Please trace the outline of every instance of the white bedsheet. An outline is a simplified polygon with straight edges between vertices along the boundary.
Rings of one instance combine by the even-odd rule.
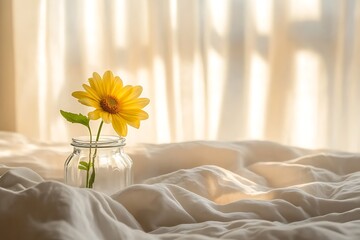
[[[74,188],[61,183],[65,158],[72,149],[66,144],[40,144],[15,134],[0,131],[0,239],[181,239],[360,239],[360,154],[322,150],[314,151],[260,141],[226,142],[207,142],[203,141],[157,145],[143,145],[126,149],[134,162],[136,184],[110,196],[87,189]]]

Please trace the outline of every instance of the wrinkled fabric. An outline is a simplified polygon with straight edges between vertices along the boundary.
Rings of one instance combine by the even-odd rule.
[[[191,142],[156,145],[143,145],[132,148],[130,152],[134,165],[136,183],[110,196],[93,190],[70,187],[61,182],[60,175],[64,158],[59,166],[52,161],[67,153],[53,146],[36,145],[35,158],[37,164],[30,165],[32,152],[25,158],[19,154],[32,143],[26,141],[11,149],[4,144],[0,145],[0,234],[0,239],[360,239],[360,154],[321,150],[310,150],[280,145],[275,143],[259,141],[227,142]],[[48,154],[38,154],[43,150]],[[55,173],[53,180],[50,173]]]

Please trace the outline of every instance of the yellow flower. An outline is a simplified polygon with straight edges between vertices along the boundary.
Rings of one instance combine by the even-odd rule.
[[[106,123],[111,123],[115,131],[121,136],[127,136],[127,124],[138,129],[140,126],[140,120],[144,120],[148,118],[148,114],[142,110],[150,101],[148,98],[139,98],[142,92],[142,86],[133,86],[129,85],[123,86],[123,83],[119,76],[114,76],[111,71],[106,71],[103,76],[103,78],[96,72],[93,73],[93,78],[89,78],[90,85],[83,84],[85,91],[76,91],[72,93],[73,97],[77,98],[79,102],[87,106],[95,107],[94,111],[88,113],[88,117],[93,120],[96,120],[100,118]]]

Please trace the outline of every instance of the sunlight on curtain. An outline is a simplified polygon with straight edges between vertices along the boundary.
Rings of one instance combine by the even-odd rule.
[[[252,8],[257,10],[254,10],[254,16],[255,20],[256,28],[259,34],[269,34],[272,28],[273,10],[273,0],[256,0],[251,2],[252,4]]]
[[[65,69],[65,41],[66,37],[65,20],[65,9],[64,2],[56,6],[51,6],[52,8],[56,7],[56,12],[54,11],[52,15],[48,15],[49,21],[53,23],[53,25],[47,27],[48,31],[52,32],[52,34],[57,40],[59,44],[51,44],[49,47],[49,55],[51,55],[51,61],[48,61],[50,72],[51,70],[52,74],[47,74],[44,80],[48,82],[49,88],[44,90],[52,94],[47,93],[48,97],[50,97],[51,101],[47,101],[52,103],[48,105],[48,109],[55,108],[53,107],[58,105],[56,104],[62,97],[62,89],[64,88],[66,76]],[[66,130],[62,120],[57,118],[47,123],[49,131],[45,134],[46,138],[49,138],[49,136],[57,136],[61,132],[66,132]],[[51,115],[57,111],[53,111],[48,114]],[[53,81],[48,81],[50,75],[52,80]],[[39,67],[39,71],[44,70]],[[49,119],[48,117],[44,119]]]
[[[144,88],[143,96],[151,98],[151,103],[146,109],[151,117],[142,123],[140,130],[130,128],[128,138],[129,143],[146,142],[157,143],[194,140],[238,140],[259,139],[312,148],[325,147],[349,150],[355,150],[360,147],[360,112],[355,105],[360,99],[359,53],[360,38],[357,30],[360,26],[360,2],[352,0],[340,1],[301,0],[280,1],[268,0],[204,0],[175,0],[167,1],[131,0],[29,1],[13,0],[14,49],[15,66],[16,130],[25,135],[43,140],[68,141],[73,136],[87,134],[85,129],[69,124],[60,117],[59,109],[83,113],[90,110],[77,103],[70,93],[81,88],[94,71],[102,73],[110,68],[128,84],[134,85],[141,84]],[[104,133],[113,134],[111,127],[104,127]]]
[[[182,82],[180,78],[181,74],[180,73],[180,67],[181,63],[179,54],[178,43],[177,33],[178,29],[177,0],[172,0],[169,7],[171,31],[171,45],[173,46],[172,51],[172,77],[173,81],[172,88],[172,96],[174,100],[174,104],[175,114],[174,128],[175,132],[175,140],[182,139],[184,138],[184,132],[182,127],[184,123],[183,124],[184,113],[179,109],[183,109],[182,102],[180,101],[181,97]]]
[[[207,100],[210,107],[211,105],[211,111],[208,112],[209,126],[209,139],[216,139],[219,130],[218,128],[222,110],[221,112],[222,103],[224,88],[224,81],[221,81],[221,78],[223,78],[225,70],[225,65],[223,60],[219,54],[214,50],[210,49],[208,54],[208,68],[207,66],[208,71],[207,75],[208,75],[208,84],[207,95],[208,99]]]
[[[102,7],[100,2],[96,0],[87,0],[86,2],[82,2],[81,6],[84,10],[83,14],[84,36],[84,46],[83,44],[84,57],[90,66],[96,66],[99,61],[102,61],[102,52],[101,52],[103,44],[102,42],[103,34],[102,28],[103,24],[103,20],[104,16],[102,16],[102,10],[101,12]]]
[[[320,17],[320,12],[321,14],[320,7],[320,0],[300,0],[302,1],[296,0],[291,0],[290,3],[290,15],[293,20],[300,21],[305,21],[318,20]]]
[[[212,25],[214,30],[221,36],[222,36],[227,33],[226,32],[229,27],[229,25],[227,21],[229,8],[229,0],[220,1],[214,0],[210,0],[209,3],[209,13],[211,21],[211,25]]]
[[[112,10],[111,15],[113,16],[114,26],[113,31],[114,33],[115,47],[120,48],[125,48],[127,44],[127,38],[125,38],[126,34],[127,24],[126,19],[128,19],[126,8],[126,0],[117,0],[115,1],[114,2],[114,6]]]
[[[194,139],[200,139],[205,138],[209,135],[206,134],[207,124],[207,117],[206,119],[207,113],[206,103],[205,84],[202,80],[204,79],[203,66],[200,55],[197,51],[194,57],[194,69],[192,78],[193,82],[192,89],[193,87],[193,100],[194,98],[193,104],[192,119],[194,123],[193,126],[194,132],[194,136],[193,134]]]
[[[177,27],[177,23],[178,25],[177,19],[178,15],[177,14],[178,9],[177,8],[177,0],[170,0],[170,17],[171,27],[174,33],[175,31],[176,33]]]
[[[222,100],[225,92],[224,85],[225,84],[224,77],[226,74],[226,61],[227,53],[226,46],[222,45],[219,40],[216,44],[208,43],[207,56],[206,63],[207,61],[207,101],[210,108],[207,113],[208,125],[208,135],[209,139],[217,139],[220,130],[219,128],[221,115],[223,111],[222,108],[223,104]],[[209,10],[209,34],[210,36],[213,32],[217,34],[217,38],[226,41],[226,37],[228,33],[229,24],[228,23],[228,19],[229,1],[223,1],[221,2],[213,0],[210,1],[208,6]],[[211,37],[207,40],[211,42]]]
[[[320,77],[320,63],[317,55],[309,51],[300,51],[294,55],[295,61],[295,69],[294,103],[293,108],[293,133],[291,142],[295,145],[298,145],[306,147],[310,147],[315,145],[317,141],[318,131],[318,126],[319,122],[317,118],[318,114],[320,111],[318,103],[319,95],[319,84],[318,84]]]
[[[47,102],[47,92],[48,86],[47,75],[48,67],[46,59],[46,49],[41,46],[46,46],[46,35],[47,25],[46,27],[47,19],[47,4],[46,0],[40,0],[39,10],[38,33],[37,39],[38,39],[37,53],[38,59],[37,69],[38,75],[38,98],[37,100],[39,112],[39,118],[38,122],[40,133],[39,133],[41,138],[46,137],[46,132],[47,130],[45,126],[47,126],[46,122],[47,116],[47,107],[43,107]]]
[[[260,139],[264,138],[265,123],[266,117],[266,103],[268,95],[269,81],[269,75],[268,64],[257,54],[252,54],[250,75],[249,84],[250,84],[249,91],[249,111],[248,120],[249,132],[248,134],[250,138],[255,139]]]
[[[166,87],[166,78],[164,74],[165,72],[165,67],[163,62],[161,58],[155,56],[154,65],[154,87],[156,92],[155,94],[156,98],[153,99],[156,108],[155,115],[158,132],[158,140],[161,142],[167,142],[171,141],[170,130],[168,119],[169,119],[169,114],[167,111],[168,107],[167,100],[168,99]]]

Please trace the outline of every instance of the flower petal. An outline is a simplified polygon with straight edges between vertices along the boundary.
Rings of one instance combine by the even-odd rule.
[[[72,96],[78,99],[85,98],[91,98],[90,94],[86,92],[82,91],[76,91],[72,93]]]
[[[114,79],[114,85],[111,91],[111,95],[118,95],[119,92],[122,91],[123,85],[123,83],[120,77],[116,76]]]
[[[101,114],[101,117],[105,123],[111,123],[112,121],[112,114],[109,113],[104,111],[101,111],[100,116]]]
[[[100,96],[102,97],[103,96],[107,93],[106,92],[103,85],[103,81],[101,77],[98,73],[94,72],[93,75],[93,79],[94,83],[97,87],[97,91],[99,95]]]
[[[106,71],[103,75],[103,85],[106,93],[110,93],[113,86],[112,86],[113,84],[112,83],[113,75],[111,71]]]
[[[98,108],[100,108],[99,102],[96,101],[91,98],[82,98],[78,100],[78,101],[84,105],[93,107]]]
[[[96,92],[99,97],[102,97],[102,93],[101,89],[99,85],[100,83],[96,80],[93,78],[89,78],[88,80],[92,89]]]
[[[98,92],[97,92],[91,87],[85,84],[83,84],[83,87],[86,91],[91,97],[92,98],[98,101],[100,101],[100,97]]]
[[[129,109],[129,110],[121,112],[121,116],[126,115],[134,117],[136,117],[141,120],[149,119],[147,118],[149,117],[148,113],[140,109]]]
[[[134,86],[132,89],[131,94],[127,97],[131,99],[138,98],[141,94],[143,90],[144,89],[140,86]]]
[[[126,137],[127,135],[127,130],[128,132],[126,121],[119,116],[118,115],[114,115],[113,122],[112,120],[112,125],[114,129],[117,133],[119,136]]]
[[[135,109],[139,108],[139,109],[143,108],[149,104],[150,100],[147,98],[138,98],[136,99],[135,99],[122,103],[122,109],[126,110],[131,109]]]
[[[101,116],[101,112],[103,112],[99,109],[97,109],[93,111],[88,113],[88,117],[93,120],[96,120],[100,118]]]
[[[142,91],[143,90],[141,86],[129,86],[130,88],[127,92],[122,95],[121,97],[123,100],[124,101],[128,101],[134,99],[135,99],[141,95]]]
[[[121,101],[126,100],[127,96],[129,96],[130,95],[132,90],[132,86],[131,85],[127,85],[125,86],[118,91],[119,92],[115,93],[117,95],[118,99],[121,99]]]
[[[138,117],[126,114],[120,114],[121,117],[125,120],[127,124],[135,128],[139,128],[140,126],[140,119]]]

